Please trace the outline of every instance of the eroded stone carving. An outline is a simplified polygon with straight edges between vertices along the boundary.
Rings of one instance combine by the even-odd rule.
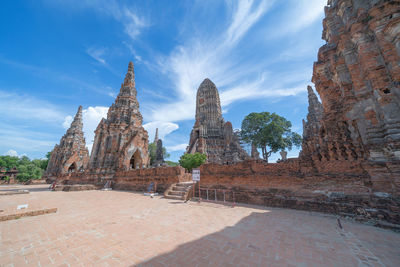
[[[400,56],[399,52],[400,12],[400,1],[386,1],[330,0],[326,9],[326,17],[323,22],[324,28],[323,37],[328,43],[319,49],[318,61],[314,63],[313,81],[321,98],[324,109],[323,120],[320,131],[321,138],[324,142],[321,149],[326,152],[325,158],[344,159],[367,159],[373,161],[387,162],[400,159]]]
[[[362,167],[371,175],[371,180],[365,182],[372,184],[375,190],[386,190],[391,187],[394,193],[400,186],[400,163],[400,18],[400,1],[390,1],[330,0],[325,10],[326,17],[323,21],[323,38],[327,43],[319,49],[318,61],[314,63],[313,81],[322,101],[323,109],[309,87],[309,113],[304,128],[303,150],[301,156],[303,163],[308,161],[318,168],[325,166],[327,162],[360,162]]]

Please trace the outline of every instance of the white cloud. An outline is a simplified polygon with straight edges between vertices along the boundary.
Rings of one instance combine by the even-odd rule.
[[[179,129],[179,125],[175,123],[170,122],[158,121],[154,121],[144,124],[143,127],[148,131],[149,137],[149,142],[153,142],[156,130],[157,127],[158,129],[159,138],[163,140],[164,144],[165,142],[164,138],[169,134],[178,129]]]
[[[258,70],[263,62],[256,64],[250,64],[246,66],[238,65],[233,56],[236,52],[232,51],[248,32],[268,10],[274,1],[241,1],[232,7],[233,12],[229,24],[225,30],[215,36],[196,36],[190,39],[183,45],[176,47],[168,57],[160,59],[160,71],[167,72],[173,82],[174,90],[177,97],[173,102],[152,107],[149,116],[151,120],[160,121],[178,121],[194,118],[195,108],[196,91],[202,80],[208,77],[220,88],[223,87],[228,89],[240,80]]]
[[[62,125],[64,129],[68,129],[70,126],[73,120],[73,117],[70,115],[66,116],[64,119],[64,123],[63,121]]]
[[[83,130],[85,135],[86,143],[87,146],[90,152],[92,147],[94,139],[94,132],[102,118],[107,118],[108,107],[99,106],[91,107],[91,106],[86,109],[83,109],[82,113],[83,113],[82,117],[83,121]]]
[[[13,93],[8,93],[4,91],[0,91],[0,116],[6,118],[11,118],[18,119],[29,120],[33,119],[39,121],[51,122],[60,121],[63,119],[63,114],[59,111],[57,107],[50,103],[36,98],[28,95],[21,95]]]
[[[255,1],[259,4],[254,7],[252,0],[246,1],[238,1],[238,5],[236,11],[233,15],[232,21],[227,31],[227,37],[225,41],[229,44],[235,43],[243,37],[247,32],[260,18],[272,5],[275,1]]]
[[[133,9],[132,5],[122,4],[118,1],[114,0],[72,0],[68,1],[60,0],[46,0],[47,4],[52,6],[65,8],[69,11],[81,11],[87,9],[94,10],[97,14],[111,17],[123,24],[125,33],[131,38],[134,39],[140,34],[142,30],[150,25],[147,19],[140,15]]]
[[[104,56],[106,52],[107,49],[104,47],[97,48],[95,47],[88,47],[90,48],[86,49],[86,53],[91,57],[102,64],[107,64],[104,58]]]
[[[180,144],[172,146],[167,146],[166,150],[170,152],[179,151],[186,151],[186,149],[188,145],[189,144],[184,143],[182,144]]]
[[[19,156],[17,152],[17,151],[11,149],[4,154],[6,155],[16,157],[18,157]]]
[[[13,150],[16,151],[33,152],[50,151],[53,147],[56,142],[51,134],[44,133],[31,130],[29,127],[25,126],[12,125],[0,123],[0,147],[3,149]],[[21,156],[26,154],[22,154]]]
[[[140,17],[129,9],[125,9],[125,19],[123,19],[124,23],[125,31],[132,39],[135,39],[140,33],[142,29],[148,25],[144,18]]]
[[[273,25],[273,29],[266,35],[268,39],[273,38],[280,37],[296,33],[315,22],[316,20],[321,19],[324,13],[324,8],[328,2],[325,0],[292,0],[288,1],[288,6],[290,6],[285,13],[281,15],[282,19],[275,25]]]

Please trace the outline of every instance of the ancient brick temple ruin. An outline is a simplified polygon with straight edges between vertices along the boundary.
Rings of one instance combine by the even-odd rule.
[[[102,119],[95,131],[95,137],[89,164],[89,169],[93,172],[114,172],[117,170],[126,170],[143,168],[148,166],[150,162],[148,152],[148,133],[142,126],[143,119],[139,109],[139,104],[137,98],[137,92],[135,86],[134,66],[130,61],[125,78],[115,102],[108,110],[107,119]]]
[[[400,176],[400,95],[400,18],[400,1],[335,1],[328,1],[329,5],[325,10],[326,16],[323,22],[324,27],[323,38],[327,43],[319,50],[318,61],[314,63],[314,71],[312,79],[322,100],[322,107],[309,87],[309,97],[310,105],[308,119],[304,132],[303,159],[312,159],[313,165],[318,168],[332,161],[361,162],[363,167],[371,176],[371,182],[377,189],[395,191],[399,190],[400,180],[395,178]]]
[[[207,78],[200,84],[197,92],[196,103],[196,112],[195,123],[192,131],[191,132],[189,144],[186,153],[193,153],[197,152],[206,154],[208,162],[227,164],[238,162],[250,158],[241,147],[236,136],[233,132],[232,125],[230,122],[225,122],[222,116],[219,94],[217,88],[213,82]]]
[[[45,177],[50,177],[64,174],[73,172],[82,171],[86,168],[89,160],[89,153],[85,143],[82,120],[82,106],[79,106],[78,110],[69,128],[66,133],[61,139],[59,144],[55,146],[51,154],[48,165],[46,170]]]
[[[201,152],[207,154],[209,163],[200,166],[202,188],[233,190],[237,202],[326,212],[351,217],[380,226],[400,229],[400,39],[400,1],[369,0],[329,0],[325,12],[323,36],[327,43],[320,48],[312,79],[321,102],[311,87],[308,87],[309,112],[304,125],[302,150],[299,157],[272,163],[253,159],[259,157],[254,148],[251,158],[242,150],[229,122],[223,121],[217,87],[208,79],[204,80],[198,89],[196,101],[196,121],[191,134],[187,153]],[[190,176],[179,167],[165,167],[136,170],[135,168],[148,164],[147,147],[147,132],[143,130],[134,87],[133,67],[130,63],[128,73],[115,104],[110,108],[107,120],[102,120],[97,130],[88,172],[59,175],[59,180],[66,183],[89,183],[102,186],[104,181],[98,171],[102,169],[115,171],[113,178],[113,188],[136,190],[144,190],[150,182],[158,182],[157,190],[163,191],[174,183],[190,180]],[[72,152],[66,148],[65,154]]]

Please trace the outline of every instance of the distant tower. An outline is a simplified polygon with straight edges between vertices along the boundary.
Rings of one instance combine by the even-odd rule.
[[[157,144],[158,139],[159,141],[158,132],[158,128],[156,128],[155,136],[154,141],[155,144]]]
[[[87,166],[89,159],[89,155],[88,150],[86,147],[84,135],[82,128],[83,128],[82,119],[82,106],[79,106],[78,110],[69,128],[65,134],[61,139],[59,144],[55,146],[51,154],[48,165],[46,170],[45,177],[50,177],[55,176],[71,172],[83,171]]]
[[[163,147],[162,140],[160,139],[157,140],[156,155],[156,160],[155,158],[154,166],[160,166],[164,164],[164,162]]]
[[[113,172],[117,170],[125,170],[141,168],[149,165],[148,144],[148,133],[142,126],[142,116],[139,110],[139,104],[136,97],[137,93],[135,86],[135,82],[134,67],[131,61],[128,66],[128,70],[125,76],[124,82],[121,86],[120,91],[114,103],[108,110],[107,119],[102,119],[95,131],[95,138],[90,159],[89,167],[92,171]]]
[[[192,153],[199,152],[207,155],[208,162],[220,163],[224,164],[237,162],[250,158],[240,145],[237,137],[233,132],[232,125],[229,121],[225,123],[222,115],[219,95],[215,84],[210,80],[207,77],[198,88],[196,100],[196,120],[190,137],[190,141],[186,153]]]

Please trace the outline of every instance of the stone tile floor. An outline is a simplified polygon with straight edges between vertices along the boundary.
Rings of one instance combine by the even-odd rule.
[[[0,209],[8,211],[20,204],[28,204],[33,208],[58,208],[58,213],[0,222],[0,266],[129,266],[133,265],[152,266],[400,266],[400,234],[393,232],[341,219],[343,230],[338,227],[337,220],[334,216],[311,212],[253,206],[242,206],[232,207],[209,203],[183,202],[156,197],[150,198],[138,193],[113,191],[50,192],[46,190],[47,185],[19,186],[19,188],[32,190],[30,194],[5,196],[0,196]],[[0,186],[0,191],[8,188],[4,186]]]

